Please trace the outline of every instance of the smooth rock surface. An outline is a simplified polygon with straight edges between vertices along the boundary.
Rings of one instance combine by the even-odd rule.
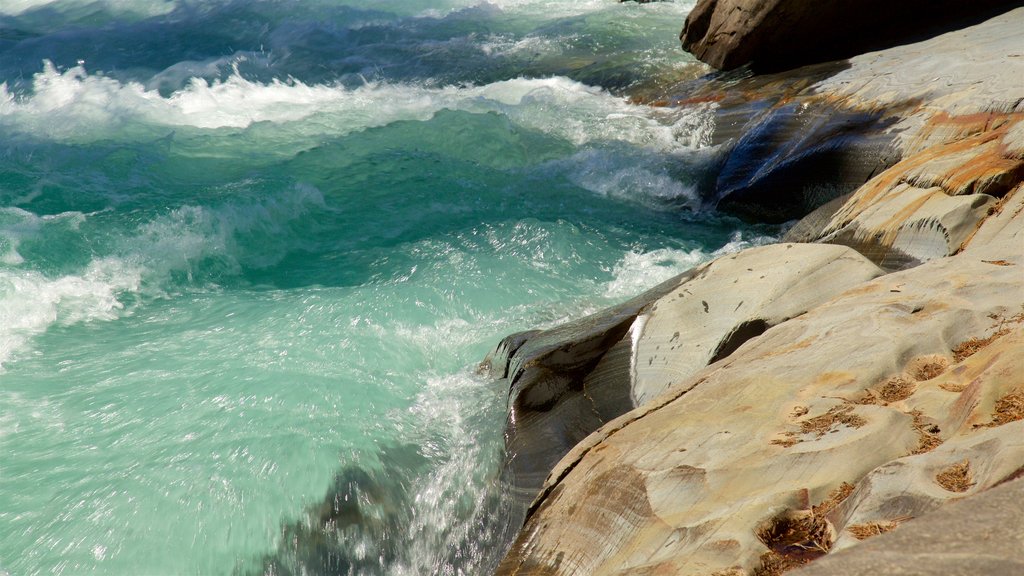
[[[910,155],[863,186],[821,226],[820,232],[810,234],[809,240],[838,243],[854,247],[885,267],[897,268],[918,262],[955,254],[1002,197],[1024,178],[1024,157],[1016,141],[1018,126],[1024,126],[1024,112],[1003,113],[989,112],[981,124],[971,117],[944,117],[929,122],[928,130],[944,124],[976,124],[970,135],[956,140],[935,143]]]
[[[807,514],[845,481],[863,489],[895,462],[908,471],[900,489],[869,491],[884,502],[892,493],[918,492],[935,496],[933,470],[969,457],[979,489],[997,482],[1004,472],[1024,465],[1019,421],[996,428],[975,428],[972,423],[989,422],[994,402],[1019,387],[1024,345],[1019,322],[1024,318],[1024,253],[1010,241],[998,264],[966,253],[874,279],[805,314],[768,330],[729,357],[678,383],[659,398],[609,423],[569,452],[552,473],[526,525],[498,572],[504,574],[707,574],[725,570],[752,570],[773,562],[768,545],[758,536],[766,524],[788,514]],[[935,371],[942,370],[945,400],[921,399],[924,413],[910,399],[931,380],[913,380],[908,388],[885,392],[893,376],[909,372],[923,378]],[[987,339],[1006,328],[1012,333],[991,339],[992,353],[956,361],[956,350],[972,339]],[[1000,228],[999,238],[1020,236],[1024,216]],[[985,445],[986,433],[1017,442],[1002,447]],[[826,550],[844,527],[828,520]],[[865,510],[886,509],[882,504],[865,499]],[[915,510],[928,508],[935,502],[924,498]],[[949,446],[926,455],[937,444]]]
[[[485,363],[509,390],[506,437],[511,483],[525,503],[533,499],[551,468],[570,448],[605,423],[662,393],[669,385],[732,353],[741,344],[772,326],[803,313],[856,284],[883,274],[879,268],[848,247],[804,244],[779,244],[752,249],[701,265],[621,305],[550,330],[518,333],[503,340]]]
[[[631,333],[633,349],[632,390],[636,405],[641,405],[661,394],[672,384],[688,377],[711,363],[727,357],[747,341],[758,336],[769,328],[804,313],[856,284],[880,276],[883,272],[859,254],[845,247],[804,244],[778,244],[751,249],[719,259],[700,267],[694,276],[655,302],[640,316]]]

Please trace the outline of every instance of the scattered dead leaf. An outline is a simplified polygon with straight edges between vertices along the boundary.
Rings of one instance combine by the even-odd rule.
[[[999,399],[996,403],[993,415],[993,421],[995,425],[1002,425],[1011,422],[1024,419],[1024,391],[1016,388],[1015,390]]]
[[[982,260],[982,262],[995,265],[1002,266],[1013,266],[1014,264],[1005,260]]]
[[[919,440],[918,446],[911,454],[920,454],[929,452],[944,442],[937,434],[940,430],[937,426],[925,422],[923,412],[915,410],[909,413],[913,418],[913,427],[917,431]]]
[[[818,439],[829,433],[838,430],[838,426],[845,425],[855,429],[861,427],[868,422],[862,417],[854,413],[854,405],[849,404],[833,407],[824,414],[798,422],[800,429],[800,434],[815,434]],[[795,432],[786,431],[779,433],[784,437],[771,440],[770,444],[788,448],[802,441]],[[800,411],[803,407],[799,407],[793,412],[794,416],[806,414],[808,412]]]
[[[939,388],[947,391],[952,392],[958,393],[964,391],[967,387],[969,383],[957,382],[950,382],[946,383],[939,384]]]
[[[962,462],[946,467],[936,475],[935,479],[938,484],[947,491],[960,493],[965,492],[974,484],[968,459]]]
[[[833,490],[826,499],[812,508],[812,514],[823,517],[833,510],[851,494],[855,487],[851,484],[846,482],[842,482],[839,487]]]
[[[892,376],[883,382],[878,391],[878,396],[883,402],[890,403],[900,401],[910,397],[916,391],[916,385],[901,376]]]
[[[852,428],[859,428],[865,425],[867,422],[864,418],[854,413],[854,406],[850,405],[843,405],[833,407],[824,414],[800,422],[800,432],[806,434],[814,433],[819,438],[842,425],[845,425]]]
[[[759,528],[756,533],[759,540],[772,551],[786,558],[802,563],[815,559],[827,553],[832,545],[831,527],[828,521],[809,510],[788,512],[771,519]]]
[[[788,570],[800,566],[828,553],[833,544],[833,531],[830,523],[825,516],[833,510],[853,492],[854,485],[844,482],[829,494],[827,498],[809,510],[789,511],[775,517],[761,525],[756,531],[757,538],[770,549],[760,557],[760,565],[753,570],[754,576],[777,576]]]
[[[809,408],[805,406],[796,406],[793,410],[791,414],[793,418],[797,418],[801,417],[805,415],[809,412]]]
[[[808,561],[801,562],[777,553],[773,551],[769,551],[762,554],[760,558],[760,564],[752,571],[752,576],[779,576],[787,571],[807,563]]]
[[[863,405],[879,405],[879,400],[871,390],[866,390],[863,396],[859,398],[852,400],[852,404]]]
[[[985,338],[971,338],[957,345],[953,350],[954,358],[954,362],[958,363],[969,357],[978,351],[987,346],[997,339],[1009,333],[1013,325],[1024,322],[1024,311],[1011,317],[1003,319],[997,316],[989,315],[989,317],[996,321],[992,327],[997,329],[994,333]]]
[[[904,516],[887,521],[865,523],[848,526],[846,529],[853,537],[859,540],[864,540],[868,538],[892,531],[901,524],[913,518],[909,516]]]
[[[930,380],[940,375],[945,372],[949,365],[949,361],[941,356],[936,356],[932,358],[925,357],[918,359],[919,361],[913,369],[912,376],[916,381],[925,381]]]
[[[1024,389],[1017,388],[997,400],[993,410],[991,422],[980,426],[987,427],[996,427],[1016,421],[1024,419]]]
[[[986,338],[971,338],[962,342],[953,348],[954,362],[959,363],[976,353],[1000,337],[1008,333],[1008,329],[1001,329]]]
[[[800,443],[800,439],[796,438],[796,434],[789,432],[785,432],[781,434],[785,437],[772,440],[769,444],[781,446],[787,448]]]

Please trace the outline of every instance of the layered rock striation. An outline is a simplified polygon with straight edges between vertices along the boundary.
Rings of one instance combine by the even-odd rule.
[[[807,214],[779,244],[751,249],[705,264],[621,306],[566,326],[508,337],[489,359],[492,370],[509,388],[509,475],[528,509],[524,526],[497,573],[502,574],[776,574],[808,564],[808,573],[851,574],[904,565],[924,574],[943,574],[943,566],[973,567],[978,574],[1006,574],[1024,565],[1024,520],[997,505],[1020,494],[1024,465],[1024,44],[1024,9],[1017,9],[960,31],[786,76],[719,77],[665,105],[716,104],[726,153],[709,202],[756,217],[762,204],[775,219]],[[963,557],[907,564],[877,558],[924,558],[940,544],[969,546],[973,534],[956,527],[958,517],[969,527],[1008,521],[1007,532]],[[832,164],[843,185],[815,198]],[[966,498],[978,507],[951,505]]]

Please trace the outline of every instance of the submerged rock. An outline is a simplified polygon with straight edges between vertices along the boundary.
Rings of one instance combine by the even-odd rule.
[[[262,560],[261,574],[281,576],[348,574],[380,572],[387,566],[396,564],[409,536],[404,528],[411,523],[413,506],[410,484],[426,465],[426,461],[415,446],[397,446],[382,452],[379,467],[348,466],[337,473],[327,494],[319,504],[310,508],[304,519],[283,525],[277,553]]]
[[[260,559],[258,566],[237,569],[236,574],[274,576],[331,576],[355,574],[419,573],[431,566],[445,566],[456,572],[471,570],[491,571],[500,559],[500,552],[518,528],[511,522],[521,522],[521,513],[515,511],[503,485],[495,477],[478,501],[462,502],[451,508],[465,520],[461,527],[450,516],[439,519],[422,499],[424,478],[430,467],[430,459],[421,453],[422,447],[409,444],[383,446],[378,454],[359,465],[349,465],[338,471],[324,499],[307,509],[302,518],[282,524],[276,552]],[[430,525],[431,520],[453,524],[443,530]]]

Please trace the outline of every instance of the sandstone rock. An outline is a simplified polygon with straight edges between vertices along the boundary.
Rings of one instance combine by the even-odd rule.
[[[1024,126],[1024,113],[992,113],[985,114],[987,121],[975,127],[972,134],[953,141],[934,144],[909,156],[867,183],[827,219],[817,214],[803,221],[799,235],[810,241],[832,242],[854,247],[884,267],[899,268],[935,258],[955,254],[967,240],[973,236],[980,222],[990,213],[999,209],[999,199],[1024,179],[1024,157],[1015,138]],[[956,119],[946,116],[929,124],[971,124],[971,118]]]
[[[966,241],[962,252],[982,258],[988,258],[988,262],[1001,262],[1000,255],[1024,250],[1024,230],[1018,224],[1024,209],[1024,181],[999,201],[994,208],[994,213],[987,218],[977,232]]]
[[[819,245],[779,244],[750,249],[719,259],[700,268],[695,275],[655,302],[639,316],[631,332],[633,362],[630,379],[635,405],[641,405],[659,395],[672,384],[688,377],[709,364],[727,357],[743,344],[771,327],[802,314],[852,286],[881,275],[882,271],[852,250]]]
[[[513,486],[526,502],[534,497],[550,469],[570,448],[605,423],[661,393],[668,385],[692,374],[709,363],[727,357],[742,344],[772,326],[803,313],[857,283],[879,276],[883,272],[851,249],[839,246],[788,244],[755,248],[705,264],[621,305],[590,317],[545,331],[516,334],[504,339],[487,361],[492,372],[509,387],[507,442]]]
[[[728,357],[677,383],[660,397],[607,424],[570,451],[554,469],[499,574],[707,574],[799,563],[845,542],[847,524],[901,520],[896,514],[917,514],[961,493],[944,489],[936,481],[937,471],[968,461],[967,494],[998,483],[1024,464],[1019,421],[1001,424],[992,416],[996,402],[1018,388],[1024,355],[1024,275],[1024,250],[1015,240],[1024,232],[1024,213],[997,222],[984,259],[970,250],[869,281],[802,315],[770,329]],[[845,482],[857,487],[844,505],[845,494],[829,495]],[[788,542],[780,532],[798,535]]]
[[[903,525],[896,531],[876,537],[853,548],[832,554],[804,568],[791,572],[792,576],[851,576],[868,574],[880,576],[893,576],[910,574],[956,576],[1024,574],[1024,481],[1017,479],[947,506]]]
[[[984,194],[998,198],[1020,177],[1022,153],[1009,145],[1024,110],[1019,78],[1024,77],[1024,57],[1016,56],[1024,8],[1006,13],[965,30],[938,36],[926,41],[858,56],[843,64],[821,65],[765,76],[714,79],[681,84],[675,89],[685,96],[665,103],[683,106],[695,101],[715,101],[715,142],[724,158],[713,169],[713,185],[704,191],[705,205],[755,220],[780,222],[804,216],[819,206],[852,191],[900,161],[904,162],[884,182],[887,189],[904,179],[917,189],[942,188],[947,195]],[[891,246],[875,247],[877,253],[887,255]],[[870,232],[860,229],[858,239],[869,238]],[[821,234],[813,234],[796,239],[820,239]],[[938,230],[949,227],[931,225],[921,229]],[[926,233],[931,246],[938,235]],[[818,226],[826,224],[819,213]]]
[[[805,64],[849,57],[856,54],[891,46],[960,27],[1018,6],[1018,3],[1005,0],[984,0],[967,5],[953,0],[906,0],[896,3],[879,0],[863,0],[859,2],[809,2],[805,0],[700,0],[688,16],[680,36],[683,48],[714,67],[727,70],[748,64],[759,70],[789,68]]]
[[[827,106],[880,119],[851,129],[853,133],[882,129],[894,155],[848,197],[820,210],[791,233],[798,238],[850,244],[891,268],[923,264],[852,285],[791,314],[787,286],[843,283],[831,276],[845,274],[800,258],[807,276],[772,270],[770,287],[750,289],[745,275],[763,270],[753,250],[696,270],[684,282],[666,286],[601,339],[604,350],[580,376],[582,391],[607,385],[628,380],[637,408],[611,420],[575,445],[554,467],[529,510],[527,522],[498,571],[502,574],[774,574],[820,557],[820,573],[874,573],[879,561],[856,551],[877,545],[881,560],[893,559],[905,545],[911,560],[889,564],[927,575],[1014,573],[1021,554],[1000,552],[987,544],[963,556],[926,556],[942,548],[912,541],[917,536],[949,544],[970,542],[970,534],[952,526],[950,539],[913,517],[937,518],[948,528],[955,517],[944,514],[959,498],[981,503],[964,516],[969,527],[1019,550],[1019,534],[997,534],[984,524],[1013,520],[987,503],[1006,500],[1004,485],[1019,487],[1024,469],[1024,97],[1024,59],[1019,50],[1024,7],[962,31],[852,59],[847,67],[760,105],[757,92],[784,77],[743,79],[721,98],[692,95],[720,107],[719,119],[763,105],[767,111],[742,126],[725,126],[715,137],[737,159],[717,184],[738,182],[719,204],[741,203],[749,215],[772,211],[773,191],[798,187],[773,198],[810,199],[809,181],[772,176],[772,171],[800,165],[802,153],[829,155],[819,136],[842,144],[842,131],[818,130],[829,123],[811,114],[801,133],[800,107]],[[757,301],[763,313],[744,316],[746,295]],[[572,351],[573,339],[549,343],[552,351]],[[784,244],[761,253],[785,260]],[[705,303],[723,316],[704,320]],[[859,153],[836,153],[837,166]],[[730,280],[748,291],[730,295]],[[789,139],[802,133],[809,139],[793,146]]]
[[[929,260],[954,254],[983,218],[996,199],[986,195],[949,196],[939,187],[923,189],[905,184],[899,184],[884,192],[882,197],[858,206],[859,197],[847,203],[826,227],[826,233],[818,240],[852,246],[884,267],[898,269]],[[854,217],[849,214],[859,210]]]

